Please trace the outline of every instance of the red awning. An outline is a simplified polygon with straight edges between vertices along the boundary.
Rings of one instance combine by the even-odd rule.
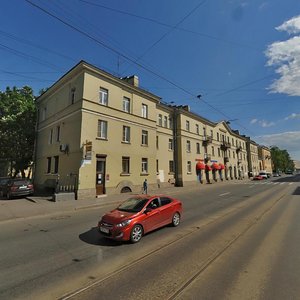
[[[222,170],[226,169],[225,168],[224,164],[220,163],[219,166],[220,169]]]
[[[211,171],[211,167],[209,165],[205,165],[205,170],[207,171]]]
[[[205,164],[201,162],[198,162],[196,165],[196,170],[204,170],[205,168]]]
[[[219,170],[220,168],[219,164],[215,163],[214,162],[211,166],[211,168],[215,170]]]

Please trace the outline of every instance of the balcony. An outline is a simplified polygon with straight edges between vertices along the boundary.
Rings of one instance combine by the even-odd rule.
[[[229,162],[229,157],[226,157],[225,155],[224,160],[225,165],[227,162]]]
[[[221,149],[225,151],[229,148],[231,148],[231,144],[229,142],[223,141],[221,145]]]
[[[204,136],[203,139],[203,146],[206,146],[210,143],[212,143],[212,137],[210,136]]]
[[[243,147],[239,146],[236,148],[236,152],[239,153],[241,150],[242,152],[242,148]]]

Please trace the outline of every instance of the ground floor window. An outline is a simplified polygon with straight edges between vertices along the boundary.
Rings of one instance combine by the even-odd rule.
[[[130,157],[122,157],[122,173],[125,174],[129,174],[130,172]]]
[[[146,158],[142,158],[142,173],[148,173],[148,159]]]

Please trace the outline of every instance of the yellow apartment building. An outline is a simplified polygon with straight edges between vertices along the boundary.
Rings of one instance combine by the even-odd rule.
[[[271,156],[271,152],[269,148],[265,146],[261,145],[258,148],[259,166],[260,170],[264,170],[267,172],[272,174],[273,169]]]
[[[38,113],[34,177],[34,183],[37,188],[64,191],[75,190],[79,198],[100,196],[104,194],[127,192],[141,192],[143,182],[146,178],[149,188],[153,187],[174,185],[179,186],[192,184],[245,178],[250,170],[259,171],[257,144],[231,128],[226,121],[215,123],[190,111],[188,106],[167,105],[157,96],[139,87],[138,76],[119,78],[83,61],[82,60],[37,99]]]

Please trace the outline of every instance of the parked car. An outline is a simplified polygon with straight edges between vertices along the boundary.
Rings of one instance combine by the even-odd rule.
[[[30,180],[21,178],[12,178],[14,179],[9,179],[6,184],[3,188],[3,196],[6,196],[7,199],[11,199],[13,197],[31,195],[34,193],[34,187]]]
[[[260,175],[257,175],[253,177],[253,180],[261,180],[266,179],[264,177]]]
[[[4,196],[3,195],[3,190],[5,186],[6,186],[8,181],[9,181],[10,177],[1,177],[0,180],[0,197]]]
[[[98,229],[101,234],[108,238],[120,241],[130,241],[133,243],[139,242],[143,235],[158,228],[171,224],[177,227],[180,223],[182,215],[182,203],[178,200],[174,198],[166,196],[161,196],[137,195],[128,199],[115,209],[105,214],[98,223]]]
[[[273,177],[279,177],[281,175],[278,173],[273,173]]]
[[[265,179],[268,179],[269,178],[267,172],[263,171],[260,171],[258,175],[262,176],[264,180]]]
[[[293,175],[293,171],[292,170],[288,170],[284,173],[288,175]]]

